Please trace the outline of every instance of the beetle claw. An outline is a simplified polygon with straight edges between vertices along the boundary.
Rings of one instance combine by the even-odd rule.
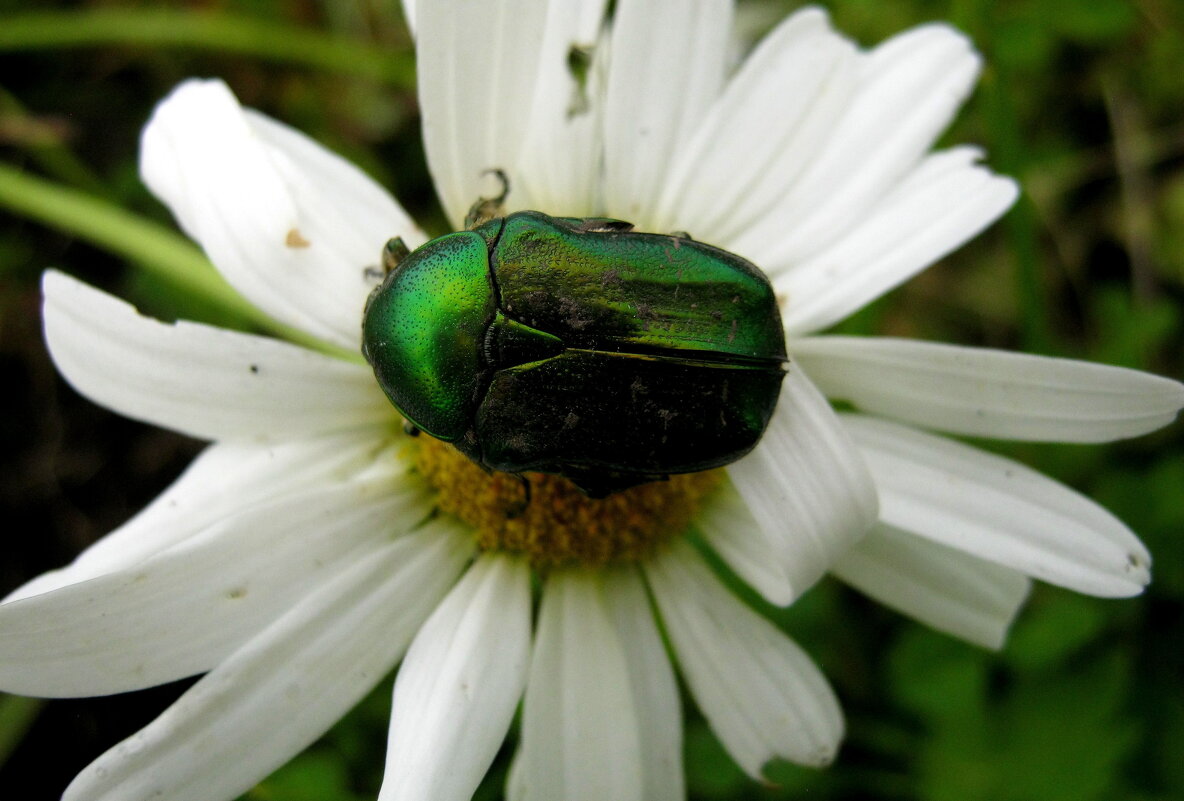
[[[471,230],[484,223],[505,216],[505,201],[510,191],[510,182],[506,173],[501,168],[492,168],[482,172],[482,175],[493,175],[498,178],[502,186],[500,194],[492,198],[479,198],[470,209],[465,218],[465,229]]]

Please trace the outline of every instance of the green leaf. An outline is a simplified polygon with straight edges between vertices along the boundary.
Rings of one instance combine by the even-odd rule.
[[[1122,760],[1129,754],[1137,739],[1138,726],[1135,720],[1125,718],[1120,711],[1129,684],[1129,666],[1126,654],[1115,652],[1100,658],[1093,658],[1073,672],[1063,672],[1046,680],[1023,682],[1002,711],[997,766],[1000,774],[1009,777],[995,799],[1041,799],[1045,801],[1085,801],[1110,798],[1109,790],[1117,781]]]
[[[907,629],[887,658],[893,699],[931,724],[954,720],[965,726],[981,726],[985,712],[984,702],[988,680],[989,654],[955,639],[918,627]]]
[[[361,801],[362,797],[351,790],[347,767],[341,757],[331,752],[313,752],[304,752],[279,769],[245,796],[248,801],[356,801]]]
[[[684,743],[685,765],[688,786],[697,798],[714,801],[737,797],[746,787],[750,781],[728,756],[705,723],[700,720],[694,720],[687,723]]]
[[[1112,608],[1104,610],[1099,607],[1104,603],[1113,604],[1113,601],[1100,601],[1057,589],[1042,587],[1016,622],[1003,654],[1011,664],[1028,672],[1050,668],[1071,656],[1098,634],[1105,627],[1107,611],[1114,612]]]

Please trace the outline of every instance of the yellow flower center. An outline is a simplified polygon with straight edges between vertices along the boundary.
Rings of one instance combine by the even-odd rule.
[[[416,468],[438,492],[437,506],[474,527],[480,549],[525,555],[536,568],[578,564],[594,567],[643,559],[662,543],[685,532],[707,496],[723,481],[722,470],[671,476],[669,480],[643,484],[600,499],[589,498],[564,477],[528,472],[529,500],[522,480],[508,473],[487,473],[451,446],[425,435],[414,440]]]

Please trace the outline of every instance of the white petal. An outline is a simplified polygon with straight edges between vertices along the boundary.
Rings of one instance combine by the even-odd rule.
[[[761,781],[763,765],[777,756],[805,765],[820,766],[832,762],[844,731],[840,709],[828,683],[807,655],[775,626],[743,604],[725,588],[688,544],[679,541],[669,552],[646,564],[646,571],[682,673],[706,719],[731,756],[753,778]]]
[[[642,772],[637,711],[631,690],[630,670],[622,644],[606,608],[601,577],[592,573],[571,571],[552,573],[544,588],[535,646],[522,713],[521,786],[530,801],[606,801],[642,801]]]
[[[505,2],[468,4],[432,2],[417,8],[417,64],[425,146],[430,167],[441,201],[454,228],[460,228],[470,207],[483,193],[482,174],[489,170],[504,169],[509,175],[512,192],[519,185],[517,165],[529,128],[536,87],[539,78],[549,5],[535,0],[509,0]]]
[[[357,553],[376,550],[387,540],[408,531],[429,512],[428,502],[418,486],[400,487],[390,476],[284,499],[243,512],[135,566],[40,595],[0,605],[0,686],[11,692],[56,697],[103,695],[151,686],[210,669],[279,616],[312,587],[329,580]]]
[[[876,519],[877,503],[874,484],[858,453],[823,396],[815,389],[801,369],[792,363],[782,385],[778,406],[763,438],[751,454],[728,467],[729,476],[768,539],[777,549],[781,568],[786,573],[792,598],[796,598],[824,575],[839,554],[864,535]]]
[[[554,215],[587,216],[602,213],[600,191],[603,166],[602,124],[605,86],[608,67],[608,44],[601,30],[607,0],[551,0],[541,42],[539,66],[526,141],[517,170],[519,192],[510,194],[510,209],[537,208]],[[571,58],[577,54],[589,61],[585,75],[581,77],[572,69]]]
[[[521,749],[518,749],[512,758],[507,774],[505,793],[506,801],[525,801],[528,797],[524,774],[522,768],[523,762]]]
[[[311,594],[191,688],[149,726],[118,745],[87,767],[68,788],[62,801],[126,801],[148,799],[175,801],[212,801],[237,797],[316,739],[383,678],[404,651],[411,637],[452,583],[470,551],[466,534],[434,525],[428,530],[388,545],[356,562],[351,568]]]
[[[416,28],[415,19],[416,0],[402,0],[402,5],[404,13],[404,17],[410,33],[414,36]]]
[[[45,335],[53,360],[68,382],[81,394],[124,415],[205,439],[254,439],[308,435],[376,424],[389,424],[397,417],[366,366],[336,359],[276,340],[183,321],[170,325],[140,315],[131,305],[63,274],[50,271],[43,278]]]
[[[350,350],[359,346],[361,311],[372,284],[365,269],[378,263],[384,242],[401,234],[411,247],[424,239],[398,204],[360,170],[297,132],[253,112],[244,111],[228,88],[219,81],[186,81],[158,106],[142,136],[140,169],[146,185],[170,207],[182,228],[196,240],[230,283],[256,305],[278,319]]]
[[[635,0],[618,4],[612,25],[611,56],[605,108],[605,199],[607,214],[642,224],[641,215],[653,208],[674,151],[697,125],[722,84],[731,25],[731,2],[727,0],[691,0],[676,4],[654,0]]]
[[[1001,648],[1011,623],[1027,597],[1031,581],[1021,573],[882,524],[842,556],[832,570],[836,576],[879,602],[941,631],[993,649]]]
[[[684,801],[686,796],[682,756],[682,720],[680,698],[673,670],[655,621],[643,582],[635,569],[622,569],[611,572],[606,579],[605,596],[610,614],[623,648],[640,730],[638,747],[643,775],[642,798],[646,801]]]
[[[709,498],[693,523],[707,542],[736,574],[772,603],[782,606],[789,605],[796,596],[776,543],[772,542],[756,522],[744,501],[730,481]]]
[[[356,166],[297,130],[247,107],[243,112],[254,133],[274,154],[276,167],[297,195],[297,204],[310,218],[311,228],[301,230],[310,240],[308,248],[316,248],[321,242],[342,251],[332,263],[346,265],[344,277],[353,299],[341,305],[348,306],[360,296],[363,304],[372,286],[367,280],[359,289],[353,268],[359,256],[365,256],[367,266],[379,261],[382,245],[392,237],[401,236],[412,250],[427,240],[426,236],[410,216],[386,190]],[[348,334],[361,327],[355,313],[342,317],[339,324],[348,327]],[[376,241],[379,245],[378,253],[372,248]],[[316,234],[323,228],[326,236]],[[356,254],[345,259],[356,248]],[[350,342],[357,343],[356,335]]]
[[[1019,195],[1015,183],[973,163],[981,154],[971,147],[932,154],[904,181],[843,238],[774,279],[775,289],[787,299],[782,317],[788,333],[797,334],[819,330],[833,324],[893,288],[978,234],[1007,210]],[[774,272],[779,268],[777,257],[761,264]]]
[[[846,108],[855,83],[857,59],[855,46],[831,30],[825,11],[806,7],[786,19],[749,56],[697,128],[693,138],[678,153],[675,168],[663,187],[661,205],[652,229],[661,231],[684,230],[705,241],[729,247],[731,240],[775,206],[814,159]],[[783,236],[787,225],[782,225],[778,233]]]
[[[944,129],[973,86],[980,68],[980,60],[963,34],[943,25],[926,25],[897,36],[859,59],[857,86],[841,119],[829,129],[822,149],[814,154],[808,167],[750,229],[729,242],[729,247],[747,256],[769,272],[777,272],[785,265],[796,263],[843,237],[891,188],[910,172]]]
[[[1093,501],[1019,463],[953,441],[866,416],[844,415],[843,420],[870,466],[881,500],[881,519],[888,524],[1078,592],[1102,596],[1127,596],[1139,593],[1149,580],[1150,554],[1126,526]]]
[[[525,562],[489,555],[479,559],[420,629],[400,669],[395,686],[390,736],[380,801],[427,799],[434,801],[469,801],[503,743],[524,687],[530,651],[531,623],[530,574]]]
[[[376,453],[375,436],[369,431],[268,445],[224,442],[208,447],[177,481],[128,522],[96,542],[67,567],[40,575],[8,595],[5,602],[31,596],[139,564],[146,559],[197,534],[215,522],[259,504],[321,488],[343,486],[364,469],[368,461],[398,458],[389,452]]]
[[[685,779],[682,767],[682,728],[680,699],[670,661],[651,612],[644,588],[633,569],[613,571],[607,578],[605,591],[610,615],[618,633],[628,667],[632,696],[637,706],[640,731],[639,748],[643,774],[643,797],[647,801],[683,801],[685,797]],[[526,801],[529,797],[525,777],[523,752],[520,748],[512,759],[506,782],[506,797],[512,801]]]
[[[829,336],[794,340],[793,355],[827,396],[846,400],[865,410],[921,426],[964,435],[1067,442],[1100,442],[1147,433],[1170,423],[1184,404],[1184,384],[1135,370],[1064,359],[900,339]]]

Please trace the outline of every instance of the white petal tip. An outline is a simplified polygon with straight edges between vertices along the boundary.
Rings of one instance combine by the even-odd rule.
[[[241,111],[237,98],[223,81],[215,79],[189,79],[179,84],[155,107],[141,135],[141,175],[150,186],[157,170],[168,167],[167,161],[171,154],[171,149],[167,144],[170,131],[192,132],[207,128],[213,121]]]
[[[900,37],[909,37],[914,36],[927,38],[936,44],[940,41],[942,47],[948,47],[952,50],[959,50],[974,58],[976,62],[981,63],[982,59],[970,37],[964,32],[951,24],[940,21],[936,21],[921,24],[901,34]]]
[[[802,767],[816,769],[824,769],[832,765],[838,756],[844,732],[841,719],[833,741],[819,743],[808,749],[794,754],[774,754],[769,756],[758,769],[747,771],[753,779],[771,787],[777,787],[776,783],[769,778],[772,766],[780,762],[787,762]]]
[[[1167,414],[1171,414],[1168,422],[1174,421],[1181,409],[1184,409],[1184,383],[1164,378],[1159,378],[1163,391],[1164,402],[1167,409]]]
[[[1021,188],[1017,181],[1009,176],[1001,175],[994,175],[993,177],[998,187],[997,191],[1001,200],[1005,200],[1006,204],[1005,208],[1010,208],[1018,199],[1021,193]]]
[[[221,79],[200,79],[193,78],[182,81],[155,107],[150,123],[163,116],[167,117],[174,114],[184,114],[191,115],[196,119],[199,113],[219,106],[223,106],[228,102],[237,107],[237,100],[227,85]]]
[[[60,291],[59,287],[62,287],[74,280],[66,274],[54,269],[46,269],[42,275],[41,286],[43,296],[47,298],[52,294]]]
[[[827,9],[817,6],[807,6],[795,12],[792,16],[797,21],[808,21],[830,27],[830,16]]]
[[[817,750],[812,756],[812,761],[806,764],[820,768],[830,766],[838,756],[838,748],[837,744],[833,747]]]
[[[1123,569],[1123,574],[1117,581],[1113,597],[1133,597],[1141,594],[1151,581],[1151,562],[1148,554],[1131,552]]]
[[[780,585],[775,586],[759,587],[755,587],[769,602],[778,607],[785,608],[789,606],[796,600],[799,595],[792,587]]]

